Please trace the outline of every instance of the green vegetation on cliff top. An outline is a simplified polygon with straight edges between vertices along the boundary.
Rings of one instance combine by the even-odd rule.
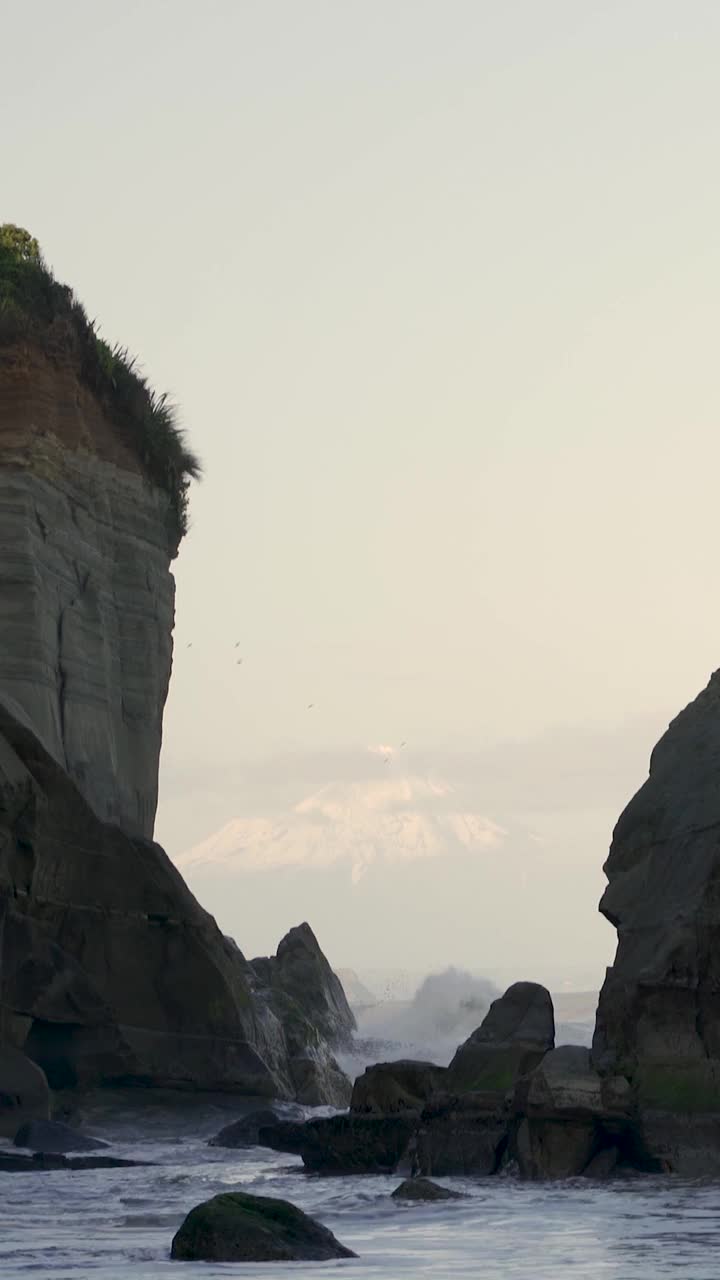
[[[177,520],[179,537],[187,531],[189,482],[200,475],[200,461],[186,445],[178,424],[176,409],[165,395],[157,395],[135,367],[135,361],[122,346],[110,347],[99,335],[71,288],[56,281],[42,256],[38,243],[27,231],[8,223],[0,226],[0,348],[24,339],[37,344],[51,359],[74,358],[81,380],[92,390],[142,464],[149,480],[167,493]]]

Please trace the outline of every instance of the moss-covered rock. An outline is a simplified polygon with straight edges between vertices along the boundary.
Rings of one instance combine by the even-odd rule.
[[[221,1194],[195,1207],[187,1216],[172,1242],[171,1258],[180,1261],[216,1261],[220,1262],[325,1260],[355,1256],[352,1251],[341,1245],[330,1231],[287,1201],[237,1192]]]

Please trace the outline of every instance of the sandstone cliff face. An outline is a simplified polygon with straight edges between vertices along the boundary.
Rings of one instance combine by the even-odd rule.
[[[171,669],[174,581],[168,567],[177,547],[167,496],[144,479],[139,461],[106,416],[70,361],[55,363],[27,342],[0,350],[0,692],[7,705],[24,712],[38,737],[83,793],[100,818],[117,823],[129,834],[153,835],[163,711]]]

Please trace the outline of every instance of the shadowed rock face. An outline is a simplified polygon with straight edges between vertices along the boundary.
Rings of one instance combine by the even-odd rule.
[[[605,869],[609,882],[599,908],[618,930],[618,951],[601,992],[592,1053],[594,1064],[601,1072],[626,1076],[631,1082],[638,1111],[638,1135],[649,1161],[686,1174],[720,1172],[720,839],[720,673],[715,673],[706,689],[673,722],[652,753],[649,778],[619,818]]]
[[[40,1122],[49,1120],[50,1096],[47,1079],[39,1067],[16,1049],[6,1044],[0,1047],[0,1136],[12,1138],[21,1125],[26,1127],[35,1121]]]
[[[409,1060],[400,1060],[392,1062],[376,1064],[368,1068],[354,1083],[351,1101],[351,1111],[355,1114],[372,1114],[389,1115],[405,1111],[420,1111],[430,1098],[442,1088],[446,1070],[434,1064]]]
[[[539,984],[527,982],[514,983],[501,997],[494,1001],[481,1025],[458,1050],[448,1069],[445,1086],[448,1091],[493,1091],[500,1098],[513,1088],[518,1077],[531,1071],[554,1045],[554,1017],[552,1001],[549,992]]]
[[[517,1124],[513,1137],[513,1152],[522,1175],[530,1179],[545,1179],[573,1177],[585,1172],[593,1159],[608,1149],[615,1153],[611,1161],[604,1155],[602,1168],[609,1171],[615,1163],[619,1143],[627,1147],[626,1133],[631,1109],[630,1087],[624,1078],[599,1076],[592,1066],[589,1049],[577,1046],[562,1046],[548,1053],[531,1074],[518,1082],[514,1102]],[[594,1176],[598,1176],[601,1166],[598,1162]]]
[[[161,848],[100,821],[68,776],[30,730],[0,705],[0,1009],[2,1037],[43,1067],[53,1088],[113,1082],[241,1091],[259,1096],[293,1098],[298,1091],[290,1065],[302,1051],[307,1091],[312,1085],[322,1102],[346,1102],[350,1088],[317,1030],[287,996],[280,1007],[236,947],[222,936],[212,918],[202,910]],[[293,1025],[286,1037],[285,1019]]]

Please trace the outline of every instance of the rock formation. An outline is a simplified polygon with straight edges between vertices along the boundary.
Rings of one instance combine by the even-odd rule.
[[[618,820],[605,870],[609,882],[599,908],[618,931],[617,955],[601,992],[592,1052],[594,1064],[601,1073],[624,1076],[632,1085],[637,1143],[649,1166],[691,1175],[720,1173],[720,818],[720,674],[715,672],[706,689],[675,719],[652,753],[649,777]]]
[[[187,480],[197,470],[163,398],[154,396],[123,354],[101,343],[70,290],[54,281],[27,232],[0,226],[0,1039],[42,1066],[52,1088],[120,1083],[231,1090],[310,1102],[346,1103],[350,1088],[329,1051],[355,1025],[339,985],[307,925],[289,934],[275,957],[254,968],[197,903],[161,848],[152,842],[163,712],[171,666],[174,584],[169,568],[184,530]],[[34,1114],[0,1104],[0,1124],[16,1127]],[[11,1095],[14,1068],[0,1054],[0,1100]]]
[[[147,482],[140,459],[134,455],[84,382],[78,365],[69,356],[53,361],[32,342],[0,348],[0,546],[0,697],[19,719],[24,719],[102,819],[115,822],[131,835],[153,836],[163,712],[171,670],[174,580],[168,568],[179,541],[167,494]]]

